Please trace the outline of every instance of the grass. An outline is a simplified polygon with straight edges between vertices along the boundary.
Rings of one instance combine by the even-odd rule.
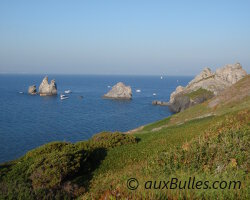
[[[134,144],[123,146],[110,150],[105,159],[94,173],[93,178],[90,183],[90,189],[83,197],[87,199],[104,197],[103,195],[111,196],[116,199],[117,194],[130,199],[139,198],[143,195],[147,199],[167,198],[164,191],[147,191],[141,186],[134,192],[127,190],[126,181],[132,177],[136,177],[139,182],[144,182],[148,180],[168,180],[171,176],[188,179],[191,175],[203,180],[241,180],[244,187],[243,191],[231,191],[225,194],[229,199],[241,199],[241,197],[247,197],[246,180],[247,174],[246,170],[247,156],[248,155],[247,148],[249,136],[249,126],[247,123],[249,119],[249,111],[244,111],[216,117],[209,117],[190,121],[184,124],[165,128],[153,134],[147,133],[135,135],[141,140],[138,144]],[[199,199],[205,196],[212,199],[218,196],[222,199],[225,191],[206,190],[188,191],[184,192],[175,190],[166,194],[170,199],[180,197]],[[221,174],[214,174],[215,170],[220,166],[225,166]],[[219,139],[217,133],[221,133]],[[236,162],[237,166],[232,165]]]
[[[190,99],[194,99],[202,97],[206,97],[208,99],[212,97],[213,97],[213,92],[207,90],[202,88],[200,88],[197,90],[186,94]]]

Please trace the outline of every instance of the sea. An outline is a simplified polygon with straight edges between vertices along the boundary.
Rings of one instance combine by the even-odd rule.
[[[75,142],[90,139],[94,134],[105,131],[118,131],[125,132],[143,125],[157,121],[167,117],[172,114],[166,106],[156,106],[151,104],[153,100],[169,101],[170,95],[175,89],[179,85],[185,86],[193,77],[189,76],[162,76],[143,76],[107,75],[48,75],[49,81],[54,78],[56,81],[59,95],[55,96],[45,97],[28,95],[27,91],[29,86],[35,84],[38,88],[45,75],[9,74],[0,74],[0,163],[12,160],[24,155],[27,151],[49,142],[56,141]],[[117,82],[122,82],[127,85],[131,86],[133,94],[132,100],[119,100],[103,99],[102,96],[110,90]],[[60,94],[66,90],[71,90],[72,94],[68,94],[69,98],[64,100],[60,100]],[[140,89],[140,93],[135,91]]]

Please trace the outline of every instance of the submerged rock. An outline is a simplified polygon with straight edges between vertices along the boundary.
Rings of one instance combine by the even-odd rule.
[[[49,85],[48,81],[48,77],[46,76],[43,80],[39,87],[39,92],[40,96],[46,96],[57,95],[57,86],[55,80],[51,80],[51,82]]]
[[[132,91],[130,86],[127,86],[125,85],[121,82],[118,83],[114,86],[112,88],[108,93],[103,96],[104,98],[121,99],[131,99],[132,97]]]
[[[34,95],[37,93],[36,86],[37,85],[31,85],[33,86],[29,86],[28,91],[29,94]]]
[[[189,107],[198,103],[201,103],[214,96],[218,94],[247,75],[247,73],[242,67],[239,62],[235,64],[230,64],[218,69],[213,73],[210,68],[206,68],[198,75],[191,81],[189,83],[186,87],[178,86],[175,91],[171,94],[169,104],[170,102],[170,109],[174,112],[179,112]],[[191,100],[188,105],[187,96]],[[196,95],[192,95],[192,93],[196,93]],[[180,99],[184,97],[184,100]],[[195,96],[195,98],[192,97]]]

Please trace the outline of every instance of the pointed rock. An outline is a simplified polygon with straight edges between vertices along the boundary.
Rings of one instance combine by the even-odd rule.
[[[29,94],[34,95],[37,93],[36,86],[37,85],[31,85],[33,86],[29,86],[28,91]]]
[[[108,93],[103,96],[104,98],[121,99],[131,99],[132,97],[132,91],[130,86],[127,86],[125,85],[121,82],[118,83],[114,86],[112,88]]]
[[[40,96],[46,96],[57,95],[57,86],[55,80],[52,80],[50,84],[49,85],[48,78],[49,77],[45,76],[42,82],[39,87],[39,92]]]

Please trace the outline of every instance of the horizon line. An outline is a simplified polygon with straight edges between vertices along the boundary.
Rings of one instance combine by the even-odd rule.
[[[186,75],[182,74],[183,75],[171,74],[167,75],[167,74],[135,74],[122,74],[118,73],[110,74],[87,73],[39,73],[21,72],[0,72],[0,75],[5,75],[3,74],[10,75],[79,75],[94,76],[92,75],[99,76],[161,76],[165,77],[170,76],[197,76],[193,74]]]

